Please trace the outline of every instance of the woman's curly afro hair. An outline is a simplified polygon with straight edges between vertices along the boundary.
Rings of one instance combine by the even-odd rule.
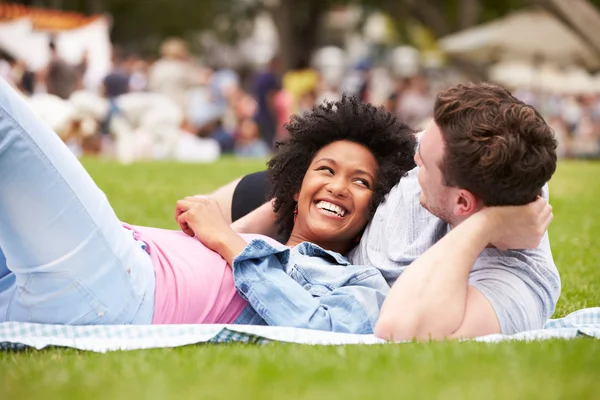
[[[374,192],[369,209],[369,219],[373,216],[374,212],[385,196],[414,165],[414,153],[416,145],[415,132],[389,112],[362,102],[355,97],[343,96],[341,100],[332,103],[326,102],[301,115],[294,115],[286,126],[289,136],[286,140],[276,143],[274,155],[268,163],[268,173],[273,187],[270,198],[274,198],[273,208],[276,213],[280,233],[286,237],[290,235],[294,224],[293,213],[296,203],[292,197],[299,192],[305,174],[317,152],[326,145],[341,140],[348,140],[364,146],[371,151],[378,163],[378,170]]]

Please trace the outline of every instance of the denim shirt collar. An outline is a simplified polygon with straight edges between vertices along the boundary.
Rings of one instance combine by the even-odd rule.
[[[329,250],[324,249],[318,245],[308,242],[303,242],[295,246],[294,251],[306,256],[311,256],[329,259],[339,265],[351,265],[348,259],[342,255],[336,252]]]

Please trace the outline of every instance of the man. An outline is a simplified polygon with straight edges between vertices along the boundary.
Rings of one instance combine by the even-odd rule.
[[[50,56],[50,60],[45,72],[45,80],[47,91],[47,93],[57,96],[64,100],[68,100],[71,94],[77,89],[78,79],[76,68],[62,59],[58,53],[55,42],[51,41],[49,45]]]
[[[537,199],[556,168],[556,142],[551,130],[536,110],[516,99],[505,89],[489,84],[468,84],[453,87],[439,94],[434,105],[434,120],[422,135],[415,159],[417,165],[389,194],[385,203],[380,206],[357,246],[349,255],[352,264],[368,264],[376,266],[392,286],[380,314],[375,334],[388,340],[435,339],[471,337],[495,333],[511,334],[522,331],[540,328],[553,313],[560,291],[560,279],[552,258],[546,229],[552,218],[551,209],[543,199]],[[237,230],[273,234],[269,205],[264,205],[234,224]],[[237,216],[241,208],[248,207],[246,194],[256,191],[258,176],[251,175],[242,179],[233,190],[230,212]],[[517,208],[536,214],[540,236],[523,235],[517,221],[511,220],[510,210]],[[215,193],[215,197],[226,205],[231,186]],[[497,221],[499,213],[492,211],[506,210],[505,221]],[[532,250],[499,250],[530,247]],[[499,208],[494,206],[525,206]]]
[[[130,90],[130,74],[126,66],[122,51],[120,48],[115,46],[112,50],[112,70],[104,77],[103,84],[103,91],[104,97],[108,98],[111,102],[120,96],[129,92]]]
[[[270,149],[271,148],[277,132],[277,114],[275,104],[275,95],[281,88],[280,80],[278,76],[279,70],[279,58],[273,57],[265,69],[260,71],[255,75],[253,83],[253,90],[257,103],[257,109],[254,118],[259,127],[262,138]]]
[[[178,38],[168,38],[162,43],[160,48],[161,58],[154,63],[149,69],[148,74],[148,86],[150,91],[156,93],[166,96],[176,103],[184,114],[188,109],[189,105],[188,92],[196,83],[196,74],[190,56],[186,42]]]

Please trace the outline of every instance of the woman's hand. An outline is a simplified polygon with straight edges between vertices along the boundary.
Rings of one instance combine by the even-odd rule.
[[[545,199],[539,197],[534,202],[521,206],[490,207],[482,210],[488,219],[490,229],[491,237],[490,243],[501,250],[512,249],[524,249],[538,247],[553,218],[552,208]]]
[[[180,223],[179,218],[180,216],[187,211],[187,208],[186,208],[182,206],[181,209],[176,203],[175,214],[175,220],[177,221],[179,225],[181,230],[189,236],[194,237],[195,235],[194,231],[190,228],[188,224],[183,219]],[[186,200],[186,199],[190,199],[190,197],[186,197],[185,199],[181,200],[180,201]]]
[[[214,251],[218,251],[222,245],[232,234],[237,235],[230,227],[222,213],[217,201],[209,197],[198,196],[187,197],[177,202],[176,206],[175,217],[183,232],[191,236],[195,236],[206,246]]]

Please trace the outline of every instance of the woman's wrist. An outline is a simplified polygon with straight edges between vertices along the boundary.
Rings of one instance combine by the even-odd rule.
[[[213,250],[221,255],[227,262],[231,266],[235,257],[241,253],[246,246],[246,241],[241,237],[237,233],[231,229],[221,234],[215,244],[215,248]]]

